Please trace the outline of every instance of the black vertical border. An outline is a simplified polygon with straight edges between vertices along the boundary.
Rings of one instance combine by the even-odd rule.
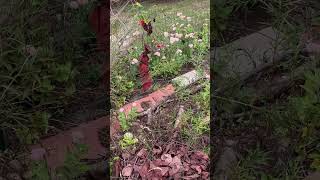
[[[214,20],[214,6],[215,0],[210,0],[210,52],[209,50],[210,56],[210,105],[210,156],[209,154],[210,161],[209,168],[210,175],[210,179],[213,179],[214,171],[214,162],[217,162],[214,158],[213,139],[215,132],[216,128],[215,127],[215,122],[217,115],[216,106],[216,102],[213,96],[212,95],[214,94],[214,90],[216,89],[214,78],[214,71],[215,51],[216,42],[215,37],[214,29],[215,25]]]
[[[102,7],[101,10],[105,12],[102,13],[103,16],[101,20],[98,21],[103,22],[102,25],[104,30],[103,39],[103,44],[105,48],[103,52],[104,52],[105,61],[104,63],[102,73],[103,71],[102,77],[103,81],[103,85],[105,89],[107,99],[106,101],[107,105],[107,109],[106,128],[107,129],[106,136],[106,140],[107,140],[106,144],[108,144],[106,149],[105,160],[105,161],[107,169],[106,175],[107,173],[107,179],[110,179],[110,162],[109,164],[110,158],[110,123],[110,110],[111,106],[110,95],[110,10],[111,6],[110,4],[110,0],[99,0],[100,7]]]

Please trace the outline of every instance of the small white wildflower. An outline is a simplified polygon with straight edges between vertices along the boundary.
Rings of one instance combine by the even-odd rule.
[[[183,34],[176,33],[175,36],[175,37],[179,38],[179,39],[183,37]]]
[[[160,57],[160,52],[155,52],[154,55]]]
[[[202,42],[202,39],[199,39],[198,42]]]
[[[117,77],[120,81],[122,78],[122,76],[117,76]]]
[[[166,59],[165,55],[164,57],[163,55],[162,59]]]
[[[135,46],[134,49],[137,50],[138,48],[139,47]]]
[[[129,41],[124,41],[122,45],[124,47],[130,46],[129,45]]]
[[[173,27],[172,30],[175,31],[176,29],[176,27]]]
[[[187,27],[191,27],[191,24],[188,24]]]
[[[181,19],[185,19],[187,17],[185,16],[180,16]]]
[[[178,12],[177,15],[178,16],[180,17],[182,14],[181,12]]]
[[[172,44],[179,41],[179,38],[171,37],[170,38],[170,43]]]
[[[138,63],[138,60],[134,58],[131,62],[132,66],[133,65]]]
[[[128,35],[124,38],[129,39],[131,37]]]
[[[206,23],[202,24],[205,26],[208,26],[208,24]]]
[[[135,31],[133,34],[133,36],[137,36],[141,34],[140,33],[139,31]]]
[[[183,53],[182,52],[182,50],[178,49],[177,49],[176,53],[179,54]]]
[[[169,36],[169,33],[168,32],[164,32],[164,36],[167,37]]]
[[[75,1],[71,1],[69,4],[70,8],[74,9],[78,9],[79,8],[79,4]]]
[[[188,37],[193,38],[194,37],[194,33],[189,33],[188,35],[187,33],[185,37],[188,38]]]
[[[187,17],[187,21],[191,21],[191,17]]]
[[[180,27],[183,27],[184,25],[185,24],[181,24]]]
[[[124,112],[124,108],[120,108],[119,111],[120,112]]]
[[[193,44],[191,44],[187,45],[191,48],[193,48]]]

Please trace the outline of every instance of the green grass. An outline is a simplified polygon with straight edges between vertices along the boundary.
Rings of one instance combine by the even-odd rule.
[[[64,7],[61,3],[54,9],[55,2],[49,2],[45,0],[30,1],[22,0],[14,0],[9,3],[4,3],[1,8],[7,10],[7,14],[14,14],[14,16],[9,16],[8,20],[1,24],[0,31],[1,38],[0,53],[0,128],[16,132],[22,143],[34,143],[49,130],[50,119],[63,115],[62,111],[74,98],[77,92],[89,81],[95,81],[93,84],[97,83],[97,68],[92,71],[83,69],[89,56],[89,48],[85,49],[85,44],[89,43],[94,35],[91,31],[88,24],[87,17],[94,3],[94,1],[76,10],[72,10],[68,6]],[[50,12],[46,11],[50,8]]]

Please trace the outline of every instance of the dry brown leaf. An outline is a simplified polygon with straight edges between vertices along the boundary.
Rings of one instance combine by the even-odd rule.
[[[198,178],[201,176],[198,174],[195,174],[191,175],[182,177],[182,179],[189,180],[193,180]]]
[[[133,171],[133,166],[130,164],[129,164],[124,168],[122,170],[122,175],[128,177],[129,175],[130,177]]]
[[[153,154],[158,155],[156,154],[161,154],[162,150],[163,149],[159,146],[155,145],[153,148]]]
[[[201,175],[202,170],[200,166],[198,165],[191,165],[191,168],[197,171],[199,175],[200,173]]]
[[[137,153],[137,156],[141,158],[145,158],[147,154],[147,149],[143,148]]]
[[[161,160],[162,160],[169,165],[171,162],[172,164],[173,159],[171,155],[172,154],[164,154],[161,156]]]

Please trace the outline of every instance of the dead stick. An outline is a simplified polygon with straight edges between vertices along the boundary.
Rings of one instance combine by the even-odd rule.
[[[182,116],[184,112],[184,106],[182,105],[180,105],[176,120],[174,126],[174,128],[180,128],[180,127]]]

